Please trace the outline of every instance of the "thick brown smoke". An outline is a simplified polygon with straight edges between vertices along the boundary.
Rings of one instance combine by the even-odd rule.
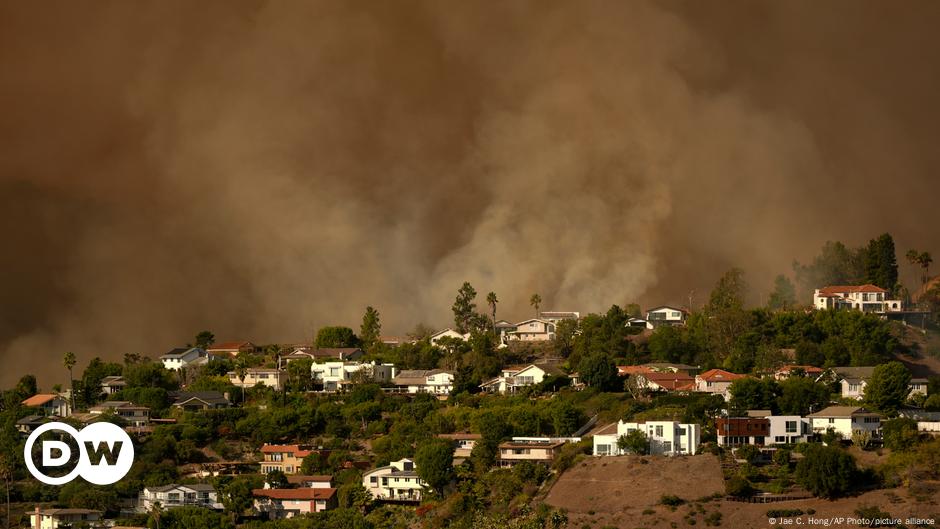
[[[613,303],[687,303],[691,290],[698,305],[721,271],[741,265],[758,294],[796,258],[806,259],[828,238],[858,244],[886,230],[894,234],[901,253],[910,246],[940,251],[936,212],[940,81],[940,3],[934,2],[464,2],[225,2],[10,2],[0,5],[0,223],[4,237],[0,358],[4,386],[26,372],[38,373],[44,386],[63,379],[62,352],[117,359],[126,351],[159,354],[207,327],[221,339],[301,341],[323,324],[356,325],[366,304],[380,308],[386,331],[399,334],[420,321],[444,326],[456,288],[465,280],[500,297],[499,313],[511,319],[529,315],[528,295],[539,291],[547,308],[598,312]]]

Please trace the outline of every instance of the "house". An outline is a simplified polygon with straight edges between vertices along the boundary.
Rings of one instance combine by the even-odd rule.
[[[296,487],[315,488],[332,488],[332,476],[328,475],[307,475],[295,474],[293,475],[288,475],[287,478],[288,483]]]
[[[655,328],[664,325],[684,325],[686,321],[688,314],[684,309],[668,306],[660,306],[655,308],[651,309],[646,312],[646,320],[652,326],[649,328]]]
[[[91,527],[105,527],[104,523],[101,519],[102,511],[86,509],[70,508],[55,509],[57,508],[43,509],[36,507],[34,511],[28,512],[30,519],[30,528],[35,529],[71,529],[73,526],[78,527],[84,526]]]
[[[838,382],[840,386],[840,393],[843,398],[862,400],[864,397],[865,389],[874,372],[875,367],[871,366],[864,366],[860,367],[835,367],[831,368],[819,376],[817,380],[834,380]],[[918,394],[927,395],[927,379],[921,378],[912,378],[909,383],[910,392],[909,395]]]
[[[695,390],[695,380],[693,377],[683,373],[640,372],[631,376],[635,378],[637,387],[642,390],[650,392],[660,391],[669,392],[689,392]]]
[[[576,321],[580,319],[580,312],[560,311],[541,311],[538,315],[539,319],[555,324],[556,324],[564,320],[572,320]]]
[[[482,438],[482,434],[464,432],[462,433],[440,434],[436,437],[453,441],[455,445],[454,457],[469,457],[472,450],[478,441]]]
[[[920,395],[927,396],[928,392],[928,386],[929,380],[925,378],[912,378],[909,383],[910,390],[909,397],[915,395]]]
[[[231,371],[227,373],[228,378],[232,385],[243,388],[252,388],[258,385],[269,387],[277,391],[284,387],[287,380],[287,374],[284,370],[273,368],[249,368],[244,371],[244,378],[243,380],[237,371]]]
[[[324,360],[356,361],[366,354],[359,348],[315,348],[308,346],[299,346],[294,348],[290,354],[286,355],[281,358],[285,363],[301,359],[309,359],[315,362]]]
[[[381,383],[390,383],[398,372],[394,364],[387,363],[379,364],[373,361],[368,363],[335,361],[311,364],[311,375],[324,391],[338,391],[343,389],[347,386],[353,384],[357,377],[363,377],[359,380],[369,380]]]
[[[321,512],[335,508],[337,504],[336,489],[331,487],[323,487],[321,488],[299,488],[277,489],[264,488],[252,490],[255,510],[271,519],[280,519]]]
[[[173,407],[187,411],[196,411],[212,409],[217,409],[229,407],[230,403],[228,394],[215,391],[196,391],[192,392],[184,391],[172,391],[167,393]]]
[[[504,320],[500,320],[494,323],[494,329],[501,345],[503,344],[507,344],[510,339],[511,333],[515,332],[518,329],[516,324]]]
[[[806,442],[813,433],[811,425],[811,419],[793,415],[777,416],[770,415],[769,411],[766,417],[770,422],[770,428],[769,435],[766,441],[766,445],[779,444],[793,444]]]
[[[555,366],[530,364],[526,366],[510,366],[503,369],[501,375],[480,385],[483,391],[491,393],[514,393],[526,387],[533,385],[542,383],[545,379],[552,376],[556,377],[565,376],[565,373]]]
[[[454,372],[438,369],[431,370],[402,370],[393,380],[393,384],[397,386],[399,389],[408,393],[429,393],[437,395],[449,395],[453,386]]]
[[[566,441],[545,438],[536,440],[513,440],[498,444],[499,455],[497,464],[501,467],[511,467],[520,462],[525,461],[551,466],[555,456]]]
[[[138,512],[149,512],[153,507],[155,503],[159,502],[161,508],[166,509],[180,507],[201,507],[218,510],[222,510],[223,506],[218,499],[218,493],[211,484],[170,484],[162,486],[146,486],[139,496],[138,505]]]
[[[626,377],[638,374],[643,374],[655,372],[650,367],[642,365],[624,365],[622,366],[617,366],[618,372],[618,376]]]
[[[88,413],[95,415],[103,415],[112,414],[117,417],[119,417],[130,426],[135,427],[139,427],[146,426],[150,421],[150,408],[143,406],[137,406],[130,402],[126,401],[106,401],[88,409]]]
[[[123,376],[105,376],[101,382],[101,392],[106,395],[112,395],[122,390],[127,386]]]
[[[43,424],[52,420],[48,417],[40,415],[29,415],[16,421],[16,429],[21,433],[27,435]]]
[[[455,330],[450,328],[446,328],[433,334],[429,337],[429,340],[432,345],[437,345],[440,340],[447,338],[465,341],[470,338],[470,333],[464,333],[462,334]]]
[[[627,320],[626,325],[628,327],[636,328],[641,329],[654,329],[653,325],[648,320],[641,318],[636,317],[632,317]]]
[[[717,417],[716,422],[717,442],[719,446],[765,445],[767,439],[770,435],[770,420],[765,417]]]
[[[824,369],[815,366],[805,365],[784,365],[774,371],[773,378],[779,381],[787,379],[793,376],[799,376],[810,377],[814,379],[818,378],[824,371]]]
[[[163,355],[159,357],[165,368],[169,370],[178,370],[190,365],[200,365],[205,363],[210,360],[207,353],[204,349],[196,347],[188,348],[175,348]]]
[[[648,368],[655,372],[666,373],[680,373],[693,376],[700,371],[700,367],[682,364],[659,362],[647,363],[642,365]]]
[[[625,453],[618,446],[617,442],[621,436],[625,436],[636,430],[643,432],[648,442],[648,453],[656,455],[693,455],[697,453],[701,441],[701,426],[697,424],[684,424],[673,421],[648,421],[639,423],[619,421],[600,430],[593,436],[594,448],[594,455],[598,456],[609,455],[621,455]]]
[[[288,475],[292,474],[299,473],[302,465],[303,459],[312,453],[318,453],[324,459],[329,456],[330,450],[324,450],[316,449],[311,445],[305,445],[293,444],[289,445],[265,444],[261,449],[263,460],[261,464],[261,470],[262,474],[266,474],[272,471],[278,470]]]
[[[510,341],[549,341],[553,339],[555,334],[555,323],[545,320],[537,318],[533,318],[516,324],[516,330],[507,333]]]
[[[878,314],[883,314],[889,312],[898,312],[903,310],[903,305],[901,301],[888,299],[888,291],[872,284],[840,286],[828,286],[814,290],[813,306],[818,310],[841,310],[846,309]]]
[[[881,423],[881,416],[877,413],[871,412],[862,407],[848,406],[830,406],[820,411],[807,416],[811,421],[811,427],[814,434],[820,435],[832,430],[842,435],[843,439],[850,440],[855,432],[860,432],[870,433],[874,438],[880,433]]]
[[[259,349],[253,343],[246,341],[235,341],[233,342],[226,342],[215,344],[206,348],[207,353],[210,355],[225,357],[234,357],[241,353],[255,353]]]
[[[722,395],[727,400],[731,399],[729,389],[731,384],[736,380],[746,378],[746,375],[738,374],[719,369],[712,369],[695,376],[695,391]]]
[[[49,393],[45,394],[40,393],[33,396],[21,402],[24,407],[36,408],[41,411],[43,415],[50,417],[54,416],[61,417],[68,417],[71,413],[71,406],[69,400],[61,395]]]
[[[405,458],[391,463],[387,466],[377,468],[363,474],[363,485],[376,501],[386,501],[420,502],[423,491],[427,485],[418,475],[413,460]]]

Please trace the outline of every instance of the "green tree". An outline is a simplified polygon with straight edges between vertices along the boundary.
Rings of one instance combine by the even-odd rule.
[[[644,455],[648,453],[649,445],[648,439],[642,430],[636,429],[618,437],[617,441],[617,445],[620,451],[640,455]]]
[[[906,254],[907,260],[913,265],[918,265],[922,270],[921,274],[922,284],[926,284],[929,278],[929,268],[933,261],[930,252],[920,252],[911,248]]]
[[[748,377],[736,380],[730,385],[729,390],[731,396],[730,407],[735,410],[742,411],[758,409],[767,410],[777,410],[777,397],[780,391],[779,385],[772,379],[759,379]]]
[[[894,241],[890,234],[886,233],[870,241],[865,256],[866,277],[869,282],[887,290],[894,291],[898,278],[898,271]]]
[[[433,489],[439,494],[443,496],[443,489],[451,480],[453,476],[453,466],[454,444],[448,440],[437,438],[432,438],[419,445],[415,457],[415,464],[418,475]]]
[[[894,451],[903,451],[908,450],[914,446],[917,442],[919,437],[917,421],[907,418],[895,418],[882,423],[882,433],[884,446]]]
[[[360,338],[365,347],[370,348],[379,342],[381,330],[380,315],[378,311],[373,306],[367,306],[362,319],[360,330]]]
[[[287,477],[284,472],[280,470],[275,469],[268,472],[265,479],[266,483],[272,488],[287,488],[289,484]]]
[[[777,401],[777,407],[781,415],[795,415],[804,416],[812,412],[819,411],[829,402],[830,392],[827,386],[816,382],[809,378],[793,376],[779,383],[780,392]]]
[[[533,293],[529,301],[531,306],[535,309],[536,318],[538,318],[540,314],[539,310],[542,302],[542,297],[537,293]]]
[[[849,249],[843,243],[836,241],[827,241],[822,248],[820,253],[809,266],[794,262],[794,270],[797,282],[805,292],[811,293],[814,289],[826,285],[855,285],[863,282],[866,276],[865,263],[865,249]]]
[[[321,456],[319,452],[314,451],[303,458],[301,465],[301,473],[305,475],[315,475],[322,474],[325,469],[326,463]]]
[[[462,334],[468,332],[471,328],[474,321],[476,306],[474,301],[477,293],[469,282],[464,282],[459,290],[452,308],[454,316],[455,330]]]
[[[795,287],[788,277],[781,275],[776,276],[774,283],[774,288],[769,297],[767,307],[772,310],[790,310],[794,308],[797,303]]]
[[[589,386],[597,388],[603,391],[609,391],[617,387],[619,380],[617,367],[611,359],[605,354],[601,352],[597,352],[583,358],[578,365],[578,370],[582,381]]]
[[[563,436],[570,435],[576,431],[584,421],[584,416],[582,412],[567,400],[563,400],[554,405],[552,412],[552,419],[554,428],[556,435]]]
[[[0,452],[0,479],[4,483],[6,495],[6,507],[5,511],[6,515],[6,529],[10,529],[11,525],[10,510],[10,493],[11,487],[14,481],[14,464],[12,458],[8,455]]]
[[[732,268],[721,277],[710,294],[710,300],[705,310],[707,318],[706,325],[710,353],[719,362],[723,362],[734,349],[737,342],[750,326],[750,315],[744,308],[744,300],[747,290],[747,286],[744,280],[744,271],[738,268]]]
[[[343,326],[327,326],[318,330],[316,337],[315,344],[317,348],[346,348],[359,346],[359,340],[356,336],[351,328]]]
[[[177,507],[163,512],[160,517],[161,523],[161,529],[234,529],[233,521],[222,514],[211,510],[198,507]]]
[[[905,402],[910,392],[910,386],[911,374],[904,365],[897,361],[893,361],[875,367],[871,378],[865,388],[864,401],[876,410],[892,416]]]
[[[75,402],[74,381],[72,372],[73,368],[77,362],[76,355],[72,352],[65,352],[63,359],[63,364],[68,371],[70,387],[70,405],[74,410]]]
[[[215,343],[215,337],[213,333],[207,330],[203,330],[195,336],[195,347],[205,349]]]
[[[795,479],[804,488],[816,496],[832,499],[843,495],[850,490],[857,471],[856,463],[852,456],[841,449],[829,446],[810,444],[804,452],[804,458],[797,464],[795,472]]]

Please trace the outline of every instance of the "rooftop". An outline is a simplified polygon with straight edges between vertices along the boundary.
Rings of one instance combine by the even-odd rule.
[[[327,500],[333,497],[336,493],[336,488],[296,488],[294,489],[252,489],[252,495],[258,497],[265,497],[273,499],[288,500]]]

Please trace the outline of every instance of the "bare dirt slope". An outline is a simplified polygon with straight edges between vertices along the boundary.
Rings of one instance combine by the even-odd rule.
[[[919,377],[926,377],[940,375],[940,334],[934,331],[929,331],[925,333],[919,329],[898,325],[893,327],[893,332],[903,344],[909,348],[910,353],[897,355],[897,359],[906,365],[913,375]]]

